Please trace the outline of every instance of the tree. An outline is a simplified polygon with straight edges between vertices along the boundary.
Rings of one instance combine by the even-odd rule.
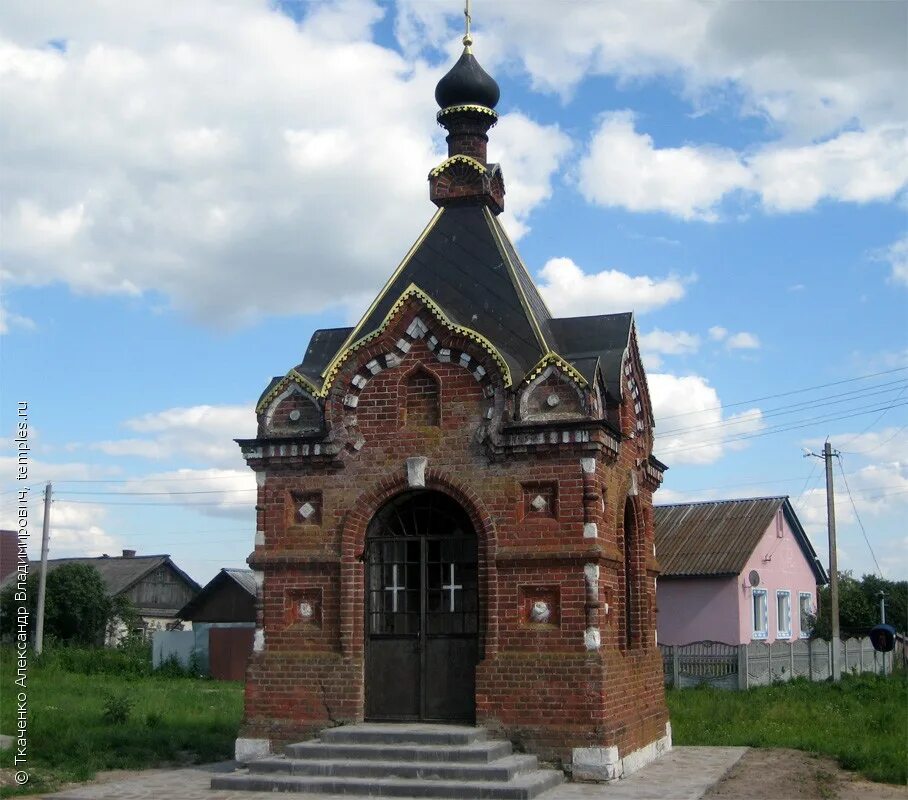
[[[127,600],[109,598],[100,574],[95,567],[85,564],[62,564],[47,574],[44,632],[46,636],[67,643],[87,645],[103,644],[108,625],[118,618],[127,618],[131,612]],[[17,610],[23,604],[14,599],[15,587],[10,585],[0,595],[0,633],[5,637],[15,633]],[[30,617],[30,636],[35,633],[39,574],[34,570],[27,580],[28,609]]]
[[[879,591],[886,593],[887,623],[892,624],[900,633],[905,634],[908,625],[908,581],[889,581],[873,575],[864,575],[860,581],[856,580],[849,571],[839,572],[839,601],[840,633],[843,638],[866,635],[871,628],[880,622]],[[819,588],[819,613],[814,622],[813,635],[819,638],[831,638],[830,597],[829,586]]]

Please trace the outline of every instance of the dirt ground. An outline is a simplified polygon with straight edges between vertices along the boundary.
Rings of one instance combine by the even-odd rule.
[[[865,781],[854,774],[841,769],[833,760],[790,749],[750,749],[722,781],[714,786],[706,793],[705,798],[751,798],[755,800],[908,800],[908,788]]]

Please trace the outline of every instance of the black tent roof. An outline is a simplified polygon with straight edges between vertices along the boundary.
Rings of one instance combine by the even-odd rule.
[[[554,319],[498,218],[481,205],[463,205],[439,210],[356,327],[323,329],[314,332],[303,361],[293,369],[320,388],[324,371],[336,356],[348,347],[381,327],[395,302],[413,284],[431,298],[453,323],[469,328],[484,336],[502,354],[515,382],[522,380],[545,355],[555,352],[571,364],[591,384],[600,368],[608,391],[616,400],[620,395],[620,367],[630,339],[634,316],[630,313]],[[263,396],[281,379],[275,378]]]

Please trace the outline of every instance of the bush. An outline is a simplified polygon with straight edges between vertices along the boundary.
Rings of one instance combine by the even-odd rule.
[[[129,696],[125,694],[119,694],[107,693],[104,698],[104,708],[102,716],[105,722],[112,724],[121,725],[128,721],[133,706],[133,702]]]

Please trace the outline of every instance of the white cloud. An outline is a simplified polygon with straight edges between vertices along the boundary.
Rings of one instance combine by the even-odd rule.
[[[888,263],[891,269],[890,276],[890,281],[908,287],[908,234],[897,240],[890,245],[877,251],[873,256],[878,260]]]
[[[717,219],[715,207],[727,193],[749,186],[750,175],[735,153],[727,149],[686,146],[671,148],[656,148],[650,135],[636,132],[632,112],[623,111],[604,115],[598,129],[594,132],[587,151],[579,166],[579,189],[588,201],[605,207],[622,207],[632,211],[662,211],[686,220],[698,219],[708,221]]]
[[[730,335],[726,341],[726,346],[730,349],[759,349],[761,345],[757,336],[748,332],[741,332]]]
[[[638,212],[663,212],[685,220],[717,221],[720,217],[720,204],[738,190],[758,197],[764,209],[770,212],[803,212],[826,200],[861,203],[892,200],[908,183],[908,161],[905,157],[906,128],[902,125],[888,125],[865,131],[847,131],[823,142],[800,145],[771,145],[747,154],[705,145],[657,148],[650,135],[636,131],[634,116],[627,111],[604,115],[579,165],[579,189],[588,202],[607,207],[619,207]]]
[[[426,174],[445,155],[442,134],[435,123],[434,84],[449,64],[434,66],[371,42],[371,27],[386,12],[371,0],[338,0],[305,6],[306,17],[299,24],[266,2],[200,0],[175,6],[165,14],[144,3],[95,4],[79,8],[52,2],[4,9],[4,31],[0,41],[0,90],[3,96],[0,210],[5,219],[3,276],[10,284],[39,285],[60,282],[80,292],[132,294],[156,291],[167,297],[171,305],[211,324],[227,325],[269,313],[299,313],[346,305],[376,291],[434,211],[428,197]],[[517,234],[525,230],[532,210],[550,195],[552,178],[569,146],[565,134],[516,113],[504,115],[490,139],[508,177],[508,223]],[[42,43],[65,38],[65,53]]]
[[[528,228],[527,219],[531,211],[550,198],[552,193],[552,180],[571,147],[571,139],[555,125],[542,126],[518,111],[503,116],[490,135],[489,150],[489,161],[502,163],[507,193],[504,216],[504,222],[511,236],[518,239]]]
[[[759,339],[755,334],[747,332],[740,332],[732,333],[726,328],[722,326],[713,326],[708,329],[708,335],[710,339],[716,342],[724,342],[726,347],[731,350],[736,349],[759,349],[761,345]]]
[[[681,299],[685,293],[684,281],[674,276],[660,279],[644,276],[632,276],[616,270],[606,270],[596,273],[586,273],[568,257],[550,259],[540,271],[539,289],[553,314],[557,316],[578,316],[611,313],[631,310],[642,313]]]
[[[606,74],[624,81],[663,77],[682,81],[687,95],[699,110],[730,102],[744,113],[761,116],[788,137],[807,141],[828,136],[858,120],[864,128],[905,118],[908,111],[903,86],[905,73],[904,50],[906,18],[902,4],[882,2],[840,2],[823,4],[821,14],[814,3],[703,3],[696,0],[677,0],[671,3],[641,3],[636,0],[574,0],[570,3],[487,3],[475,20],[477,51],[495,61],[516,61],[526,70],[536,88],[568,95],[587,74]],[[415,50],[426,42],[443,44],[454,41],[463,23],[457,10],[445,4],[402,0],[397,32],[404,43]]]
[[[728,330],[721,326],[713,326],[708,329],[708,333],[711,339],[715,341],[721,341],[726,338],[728,334]]]
[[[99,556],[105,553],[118,555],[120,548],[119,540],[105,529],[106,510],[100,505],[92,503],[75,503],[55,498],[51,507],[49,551],[51,558],[87,556]],[[37,492],[30,498],[28,524],[30,535],[28,545],[29,559],[40,559],[41,536],[44,514],[41,493]],[[0,527],[7,529],[17,529],[16,502],[5,502],[0,513]]]
[[[696,375],[682,376],[660,373],[652,373],[647,376],[656,423],[655,455],[670,466],[683,463],[698,464],[710,464],[720,459],[727,450],[737,450],[746,447],[746,440],[734,441],[735,437],[757,432],[764,427],[761,410],[755,408],[725,417],[718,394],[705,378]]]
[[[697,352],[700,345],[700,336],[683,331],[670,332],[659,329],[654,330],[639,336],[639,342],[645,364],[650,369],[659,368],[662,364],[662,355],[685,355]]]
[[[0,298],[0,335],[4,335],[15,329],[27,331],[35,330],[36,326],[35,322],[31,318],[9,311],[2,300]]]
[[[254,436],[256,423],[253,405],[220,406],[202,405],[183,408],[174,408],[148,414],[126,421],[123,426],[141,436],[103,441],[93,444],[93,448],[114,456],[131,456],[153,459],[178,459],[217,466],[233,466],[243,463],[239,451],[233,439]]]
[[[244,467],[240,469],[183,469],[147,475],[121,485],[124,493],[134,492],[151,493],[142,495],[141,500],[176,505],[211,516],[248,519],[256,504],[256,484],[254,472]]]
[[[786,212],[807,210],[824,200],[861,203],[890,200],[908,183],[908,161],[905,150],[906,130],[905,125],[887,125],[864,131],[849,131],[823,142],[801,146],[775,146],[763,149],[748,159],[763,205],[769,211]]]

